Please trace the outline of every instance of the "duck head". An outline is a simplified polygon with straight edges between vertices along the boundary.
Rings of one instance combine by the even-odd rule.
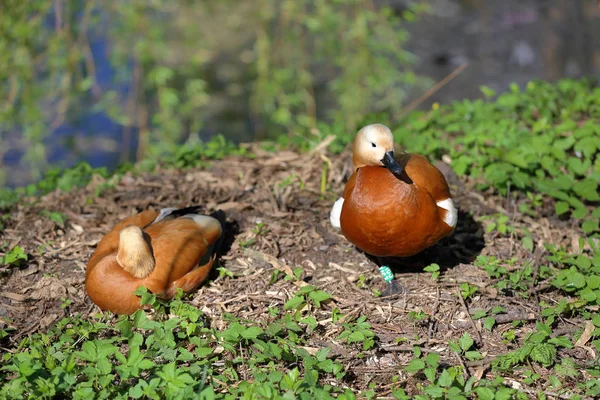
[[[128,226],[121,230],[120,234],[120,238],[117,256],[117,261],[122,268],[133,276],[140,279],[146,278],[154,269],[155,265],[155,261],[151,250],[150,245],[144,236],[144,233],[140,227],[133,226]]]
[[[360,168],[366,166],[382,166],[386,168],[398,178],[403,170],[402,166],[397,162],[394,156],[394,142],[392,132],[387,126],[380,124],[372,124],[364,127],[358,132],[355,138],[353,150],[353,159],[354,169]]]

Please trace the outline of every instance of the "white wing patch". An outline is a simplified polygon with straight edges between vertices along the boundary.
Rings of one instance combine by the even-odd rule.
[[[438,207],[445,209],[447,211],[444,217],[444,222],[452,228],[456,227],[458,217],[458,213],[453,201],[450,197],[447,199],[443,200],[436,203]]]
[[[206,229],[222,229],[220,222],[215,218],[207,215],[191,214],[186,214],[180,218],[186,218],[194,220],[201,228]]]
[[[342,208],[344,202],[344,198],[340,197],[334,204],[330,213],[330,221],[332,226],[337,230],[341,230],[341,224],[340,220]]]

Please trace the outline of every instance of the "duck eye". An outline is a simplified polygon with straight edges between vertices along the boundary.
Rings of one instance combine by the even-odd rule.
[[[373,148],[377,147],[375,143],[371,142],[371,144]]]

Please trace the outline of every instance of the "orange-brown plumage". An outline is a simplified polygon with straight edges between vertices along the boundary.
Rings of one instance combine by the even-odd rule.
[[[387,127],[378,124],[368,126],[359,131],[354,147],[353,162],[355,170],[346,185],[343,196],[335,204],[331,216],[332,224],[340,229],[346,238],[360,249],[371,255],[382,257],[406,257],[421,252],[452,232],[456,224],[456,213],[448,185],[443,175],[424,157],[418,154],[400,153],[394,145],[391,133]]]
[[[162,214],[154,210],[147,210],[119,222],[100,242],[90,260],[86,272],[86,290],[90,298],[103,310],[109,310],[119,314],[129,314],[140,308],[139,298],[132,293],[141,286],[145,286],[148,290],[162,298],[172,298],[179,287],[185,292],[192,291],[202,283],[209,273],[215,259],[215,255],[212,248],[222,234],[222,227],[218,220],[211,217],[195,214],[195,208],[181,210],[165,209]],[[131,243],[123,243],[126,239]]]

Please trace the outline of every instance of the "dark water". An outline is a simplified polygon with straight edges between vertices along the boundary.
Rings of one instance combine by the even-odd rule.
[[[137,146],[137,131],[132,128],[129,149],[121,149],[122,138],[126,128],[110,119],[105,113],[86,112],[82,109],[82,116],[77,118],[71,118],[56,129],[44,140],[48,165],[71,166],[80,161],[85,161],[93,167],[103,167],[114,168],[126,160],[132,160],[134,151]],[[121,93],[127,93],[130,89],[128,85],[117,85],[115,81],[115,72],[108,58],[108,46],[105,40],[90,41],[90,47],[95,63],[97,84],[105,90],[110,89],[116,90]],[[23,160],[25,149],[17,145],[11,146],[11,141],[9,136],[9,149],[5,153],[0,166],[8,168],[6,187],[13,187],[21,186],[35,181]]]
[[[110,119],[105,113],[85,113],[84,116],[72,122],[61,125],[47,141],[49,152],[48,158],[51,165],[63,164],[66,159],[70,165],[82,160],[87,162],[93,167],[100,167],[107,166],[112,169],[122,162],[120,145],[126,128]],[[113,89],[125,95],[130,89],[128,83],[116,85],[115,80],[115,72],[108,58],[109,52],[108,43],[104,40],[96,40],[89,43],[96,67],[96,82],[102,89]],[[132,153],[137,146],[137,130],[132,129],[132,137],[126,159],[131,159]]]
[[[464,63],[468,63],[468,68],[441,90],[434,95],[428,103],[435,101],[446,103],[458,99],[479,97],[481,84],[500,92],[508,90],[510,83],[515,82],[522,87],[533,78],[554,81],[564,77],[600,77],[600,6],[598,0],[464,0],[460,1],[444,0],[432,0],[433,14],[410,26],[412,40],[409,48],[421,59],[418,71],[439,81]]]
[[[553,81],[563,77],[600,76],[600,7],[596,0],[430,0],[434,12],[422,20],[409,26],[411,37],[409,48],[419,59],[418,72],[438,82],[462,64],[469,63],[468,68],[446,86],[420,105],[428,108],[432,102],[446,103],[459,99],[480,97],[480,85],[486,85],[500,92],[507,90],[510,83],[515,82],[523,86],[528,80],[540,78]],[[133,159],[137,143],[137,132],[131,129],[128,148],[124,148],[123,138],[126,128],[112,121],[104,113],[87,114],[75,121],[63,124],[46,140],[49,164],[69,166],[82,159],[95,167],[107,166],[112,169],[124,161]],[[206,119],[200,135],[204,139],[222,131],[232,141],[252,140],[253,134],[247,108],[236,106],[240,100],[221,101],[223,108]],[[103,39],[90,43],[96,64],[97,82],[104,90],[115,88],[115,73],[108,59],[109,46]],[[29,183],[32,179],[28,170],[20,165],[24,152],[15,146],[5,153],[2,164],[10,169],[7,186],[17,186]],[[392,0],[384,2],[401,13],[410,0]],[[125,85],[117,89],[124,94],[130,89]],[[211,82],[209,77],[209,86],[219,86],[218,82]]]

